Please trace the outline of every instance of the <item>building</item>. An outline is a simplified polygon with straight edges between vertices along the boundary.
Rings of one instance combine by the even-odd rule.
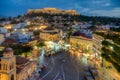
[[[96,55],[96,57],[99,55],[101,55],[102,42],[104,39],[102,36],[95,34],[93,34],[93,39],[92,37],[93,41],[93,50]]]
[[[18,34],[17,37],[17,42],[20,43],[27,43],[30,39],[30,35],[26,34]]]
[[[9,38],[16,40],[18,43],[25,43],[29,42],[30,39],[33,34],[34,33],[30,32],[24,31],[24,28],[23,31],[19,30],[21,31],[17,30],[12,33],[11,34]]]
[[[5,34],[7,33],[7,29],[3,27],[0,27],[0,33]]]
[[[34,72],[36,71],[36,66],[37,68],[36,63],[37,62],[31,61],[28,59],[21,57],[16,57],[16,77],[17,79],[15,80],[25,80],[29,79],[30,80],[31,77],[32,79],[33,73]]]
[[[3,41],[4,42],[5,39],[3,34],[0,34],[0,45]]]
[[[83,37],[78,36],[80,37],[70,37],[70,45],[75,48],[77,48],[83,51],[83,52],[92,54],[92,48],[93,46],[92,39],[88,39]]]
[[[71,47],[82,50],[82,52],[83,52],[87,53],[92,54],[93,43],[92,42],[92,36],[90,31],[90,33],[87,31],[88,32],[84,31],[79,31],[81,30],[77,31],[74,33],[73,34],[70,38],[70,43]],[[86,34],[85,35],[85,33],[86,33]]]
[[[47,41],[58,41],[60,39],[60,35],[58,30],[51,28],[49,28],[49,27],[45,29],[40,32],[40,39]]]
[[[12,28],[12,25],[11,24],[7,24],[3,26],[8,30]]]
[[[13,51],[9,48],[3,53],[3,57],[0,58],[0,80],[16,80],[16,58],[13,54]]]
[[[1,56],[0,61],[0,80],[26,80],[30,78],[32,74],[36,69],[36,63],[32,61],[29,61],[28,59],[20,57],[16,57],[14,54],[12,49],[11,48],[7,48],[3,54],[3,56]]]
[[[18,29],[26,27],[28,24],[26,22],[23,22],[16,24],[12,26],[12,29]]]
[[[4,45],[9,45],[16,44],[18,42],[15,40],[10,38],[6,38],[2,44],[2,45],[6,46]]]

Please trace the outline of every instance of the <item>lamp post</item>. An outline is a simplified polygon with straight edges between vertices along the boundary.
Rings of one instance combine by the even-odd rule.
[[[113,47],[114,46],[110,46],[110,50],[113,51],[114,50]]]

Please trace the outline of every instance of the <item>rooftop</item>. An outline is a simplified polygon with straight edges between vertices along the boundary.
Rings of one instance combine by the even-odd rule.
[[[30,60],[22,57],[16,57],[16,63],[17,73],[18,73],[25,68],[26,65],[29,64],[30,61],[28,61]]]
[[[52,30],[56,29],[52,27],[48,27],[43,30]]]
[[[87,35],[86,33],[82,33],[82,32],[78,30],[78,31],[75,32],[71,35],[74,36],[81,36],[87,38],[92,39],[92,38],[91,34]]]
[[[10,39],[9,38],[5,39],[5,41],[1,44],[5,45],[7,45],[12,44],[17,42],[13,39]]]

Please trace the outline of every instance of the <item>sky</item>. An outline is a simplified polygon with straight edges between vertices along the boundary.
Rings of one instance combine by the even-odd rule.
[[[71,9],[75,10],[79,13],[83,15],[94,16],[103,16],[116,17],[120,17],[120,0],[0,0],[0,16],[13,16],[22,15],[27,12],[28,9],[35,9],[54,7],[60,9]]]

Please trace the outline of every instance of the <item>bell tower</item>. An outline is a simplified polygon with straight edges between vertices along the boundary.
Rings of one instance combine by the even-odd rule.
[[[14,56],[12,48],[6,48],[6,49],[3,54],[3,55],[0,59],[0,80],[16,80],[16,57]]]

